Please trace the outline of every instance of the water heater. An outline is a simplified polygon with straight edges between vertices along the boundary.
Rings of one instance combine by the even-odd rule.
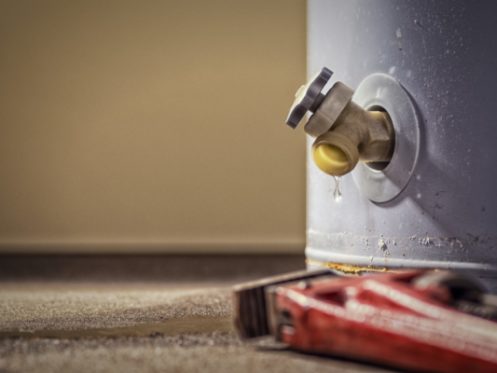
[[[481,278],[493,291],[497,290],[497,45],[495,37],[497,21],[497,1],[478,1],[310,0],[308,4],[308,67],[310,83],[300,90],[288,120],[293,127],[304,120],[308,138],[307,185],[307,238],[306,257],[310,267],[325,266],[345,272],[382,271],[406,267],[421,267],[455,269],[472,273]],[[356,131],[352,122],[361,124],[362,129]]]

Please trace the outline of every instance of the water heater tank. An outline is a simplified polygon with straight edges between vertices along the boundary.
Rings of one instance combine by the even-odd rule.
[[[342,81],[355,90],[352,100],[368,110],[372,108],[385,110],[390,114],[395,132],[395,145],[390,163],[383,168],[361,163],[350,173],[340,178],[341,198],[337,198],[335,179],[318,168],[311,155],[313,138],[308,140],[307,185],[307,242],[306,255],[309,267],[326,266],[347,272],[412,267],[450,268],[473,273],[480,277],[493,291],[497,290],[497,42],[495,31],[497,23],[497,1],[486,1],[328,0],[310,0],[308,4],[308,71],[312,75],[326,65],[335,72],[331,80]]]

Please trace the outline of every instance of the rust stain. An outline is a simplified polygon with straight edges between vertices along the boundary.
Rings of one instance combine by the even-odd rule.
[[[368,272],[396,272],[386,267],[369,266],[364,266],[331,262],[325,262],[308,259],[306,260],[306,264],[317,265],[328,268],[332,270],[341,272],[347,274],[351,274],[356,275]]]

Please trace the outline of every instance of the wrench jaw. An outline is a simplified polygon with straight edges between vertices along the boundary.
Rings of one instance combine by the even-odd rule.
[[[280,311],[277,306],[276,299],[277,294],[278,290],[278,286],[273,286],[268,288],[265,295],[266,301],[266,307],[267,321],[270,333],[277,342],[281,342],[281,332]]]
[[[272,294],[277,292],[277,289],[284,285],[320,278],[334,277],[337,275],[327,269],[321,269],[312,271],[300,271],[271,277],[239,285],[233,288],[234,323],[239,335],[243,339],[250,339],[273,335],[273,326],[277,324],[277,316],[279,312],[274,302]]]
[[[294,318],[291,310],[281,305],[282,297],[284,296],[285,288],[278,286],[274,286],[267,289],[266,294],[267,316],[270,333],[277,342],[288,343],[288,338],[285,336],[291,336],[295,334]]]

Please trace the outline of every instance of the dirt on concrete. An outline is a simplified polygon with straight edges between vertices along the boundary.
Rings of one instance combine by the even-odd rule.
[[[301,354],[268,343],[248,344],[239,340],[232,324],[231,287],[234,283],[228,281],[174,282],[147,282],[35,281],[5,281],[0,281],[0,372],[217,372],[346,372],[379,372],[385,369],[349,361]]]

